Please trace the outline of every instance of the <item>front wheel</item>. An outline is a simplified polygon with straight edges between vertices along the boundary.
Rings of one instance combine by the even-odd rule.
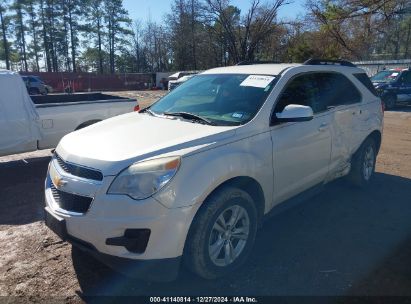
[[[186,243],[184,260],[187,267],[193,272],[206,279],[212,279],[226,275],[241,266],[245,261],[249,255],[254,243],[257,229],[257,212],[254,201],[248,193],[240,189],[232,187],[223,187],[214,193],[204,202],[192,224]]]
[[[358,151],[354,155],[351,164],[352,168],[348,177],[349,179],[354,185],[362,187],[367,186],[370,182],[374,174],[377,154],[377,151],[375,141],[371,138],[367,138],[360,147]]]

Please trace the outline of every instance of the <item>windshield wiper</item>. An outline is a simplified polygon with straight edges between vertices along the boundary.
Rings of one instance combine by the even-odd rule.
[[[152,116],[157,116],[148,108],[150,107],[148,107],[144,109],[139,111],[139,113],[147,113]]]
[[[216,124],[208,119],[192,113],[186,112],[164,112],[163,114],[168,116],[172,116],[181,117],[185,119],[192,120],[204,123],[208,125],[216,125]]]

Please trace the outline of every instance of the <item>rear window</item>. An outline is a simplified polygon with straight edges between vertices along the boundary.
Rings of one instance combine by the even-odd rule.
[[[373,95],[378,96],[378,94],[375,89],[370,79],[366,74],[367,73],[358,73],[353,75],[370,91]]]

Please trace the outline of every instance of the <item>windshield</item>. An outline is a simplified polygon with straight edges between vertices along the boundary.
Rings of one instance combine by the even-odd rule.
[[[150,107],[151,112],[158,115],[167,115],[171,113],[190,113],[210,121],[216,125],[238,125],[243,124],[251,120],[256,114],[273,88],[275,80],[275,76],[238,74],[208,74],[206,75],[199,75],[188,80]]]
[[[400,71],[382,71],[371,77],[371,81],[376,82],[391,82],[399,78]]]

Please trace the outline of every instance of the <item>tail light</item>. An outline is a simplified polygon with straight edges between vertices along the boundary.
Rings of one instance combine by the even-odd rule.
[[[139,112],[140,110],[140,106],[138,105],[137,104],[134,108],[135,113],[136,112]]]

